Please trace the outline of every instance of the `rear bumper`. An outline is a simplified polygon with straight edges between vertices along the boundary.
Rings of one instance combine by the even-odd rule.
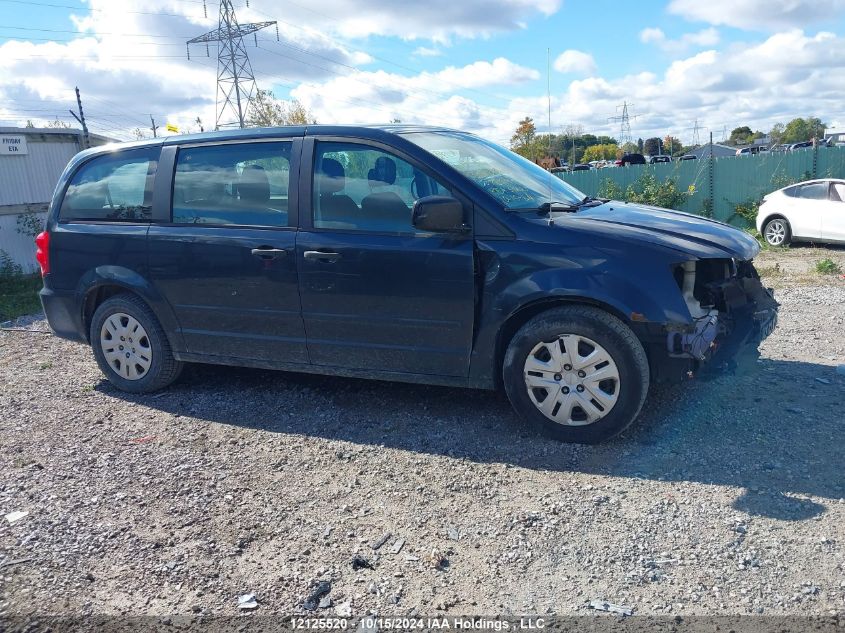
[[[87,339],[82,321],[82,310],[75,293],[56,291],[45,286],[39,293],[40,298],[50,329],[56,336],[70,340],[85,343]]]

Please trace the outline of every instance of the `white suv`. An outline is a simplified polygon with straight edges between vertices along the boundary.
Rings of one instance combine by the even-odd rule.
[[[845,242],[845,180],[833,179],[820,179],[807,181],[786,187],[765,196],[757,215],[756,226],[768,244],[775,246],[787,245],[792,241],[804,241]]]

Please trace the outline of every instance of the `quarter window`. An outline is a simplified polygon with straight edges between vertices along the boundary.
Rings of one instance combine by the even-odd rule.
[[[415,232],[412,222],[412,208],[417,199],[431,195],[451,195],[443,185],[407,162],[385,151],[364,145],[325,142],[317,144],[315,162],[313,208],[313,223],[315,228],[327,228],[361,230],[376,232],[403,233]]]
[[[152,186],[160,149],[156,147],[110,154],[97,157],[83,165],[73,177],[64,197],[59,216],[60,220],[70,221],[76,220],[148,222],[151,218]]]
[[[832,183],[830,190],[830,200],[835,201],[845,202],[845,183]]]
[[[213,145],[182,149],[178,155],[173,190],[173,222],[180,224],[236,225],[281,227],[288,225],[291,142],[268,142]]]

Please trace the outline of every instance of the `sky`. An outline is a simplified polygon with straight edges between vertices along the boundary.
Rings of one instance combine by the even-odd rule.
[[[278,98],[300,100],[319,123],[383,123],[394,120],[464,129],[506,145],[521,119],[532,116],[540,133],[576,126],[592,134],[619,137],[621,106],[627,102],[633,139],[670,134],[687,143],[713,135],[718,140],[740,125],[767,132],[773,124],[801,116],[818,116],[831,127],[845,127],[845,0],[555,0],[426,0],[422,2],[327,0],[233,0],[238,22],[278,22],[244,41],[259,89],[271,89]],[[135,127],[150,135],[151,114],[162,129],[169,122],[183,132],[199,131],[198,116],[207,130],[215,125],[217,47],[192,44],[188,60],[186,41],[217,27],[219,4],[197,0],[0,0],[0,125],[44,124],[56,119],[76,125],[68,110],[75,107],[74,86],[80,88],[85,115],[91,131],[118,139],[131,139]]]

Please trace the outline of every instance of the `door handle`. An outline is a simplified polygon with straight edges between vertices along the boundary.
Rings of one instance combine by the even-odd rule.
[[[304,258],[307,260],[316,260],[324,262],[335,262],[342,258],[342,254],[334,252],[312,251],[304,251]]]
[[[285,257],[287,253],[287,249],[282,249],[266,247],[257,248],[251,249],[251,254],[265,260],[270,260],[278,258]]]

